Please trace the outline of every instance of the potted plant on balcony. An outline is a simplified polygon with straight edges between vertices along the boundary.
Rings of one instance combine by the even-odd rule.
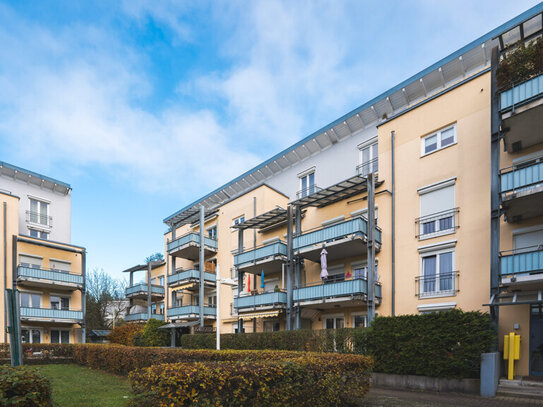
[[[506,54],[499,63],[497,73],[498,87],[503,90],[521,82],[526,81],[539,74],[543,73],[543,39],[538,39],[537,41],[533,41],[527,45],[521,44],[514,50]]]
[[[280,292],[280,289],[278,285],[275,285],[274,290],[274,292]]]

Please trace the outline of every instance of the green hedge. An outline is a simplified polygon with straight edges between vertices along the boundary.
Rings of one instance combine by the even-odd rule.
[[[38,359],[47,359],[59,357],[62,358],[71,358],[73,355],[73,349],[75,345],[71,344],[27,344],[23,344],[23,359],[33,358]],[[0,344],[0,358],[9,359],[10,357],[10,353],[9,344]],[[36,352],[41,353],[40,355],[35,355]]]
[[[499,63],[497,71],[498,88],[505,89],[543,73],[543,40],[539,39],[532,42],[528,45],[521,45],[511,52],[503,59]]]
[[[46,407],[53,406],[51,388],[49,380],[33,369],[26,367],[16,367],[0,366],[0,406],[27,407]]]
[[[207,362],[164,364],[134,371],[129,375],[136,397],[132,403],[133,406],[191,406],[196,404],[206,406],[278,406],[349,406],[361,401],[369,389],[372,360],[359,355],[325,355],[306,352],[303,356],[287,359],[235,362]]]

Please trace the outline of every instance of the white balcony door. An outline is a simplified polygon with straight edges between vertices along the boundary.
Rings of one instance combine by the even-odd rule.
[[[22,343],[41,343],[42,334],[41,332],[41,328],[22,328],[21,331],[21,337]]]
[[[329,317],[325,318],[324,323],[324,328],[327,329],[338,329],[343,328],[345,327],[344,316],[336,317]]]

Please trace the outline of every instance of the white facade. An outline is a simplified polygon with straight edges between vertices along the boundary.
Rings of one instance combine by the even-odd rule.
[[[53,179],[0,161],[0,190],[6,191],[20,198],[19,211],[19,234],[27,235],[48,240],[71,244],[71,187],[67,184]]]

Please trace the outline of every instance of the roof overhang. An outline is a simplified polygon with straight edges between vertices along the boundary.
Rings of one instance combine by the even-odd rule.
[[[70,185],[64,182],[40,174],[14,165],[0,161],[0,175],[12,178],[18,181],[22,181],[32,185],[66,195],[70,193],[71,189]]]
[[[148,268],[148,264],[141,264],[132,267],[121,272],[135,272],[145,270],[149,269]],[[162,261],[158,262],[154,262],[150,265],[152,270],[165,265],[166,263],[165,261]]]
[[[278,206],[277,207],[269,211],[236,225],[232,226],[232,228],[241,230],[250,229],[263,229],[268,228],[277,224],[287,221],[287,210]]]

